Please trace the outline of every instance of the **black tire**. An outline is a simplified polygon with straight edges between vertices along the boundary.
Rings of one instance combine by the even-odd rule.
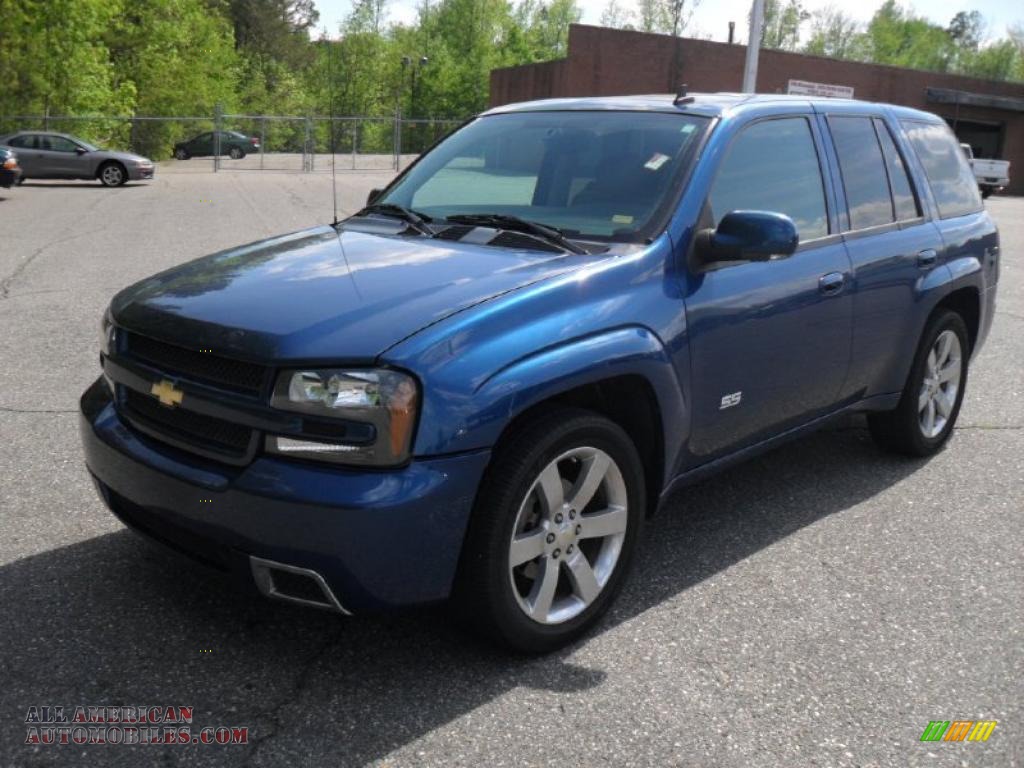
[[[237,160],[241,159],[245,157],[245,152],[238,147],[231,147],[229,150],[229,157],[232,159]]]
[[[112,187],[122,186],[128,179],[127,171],[124,165],[115,161],[107,161],[98,168],[97,176],[103,186]]]
[[[18,179],[16,186],[20,186],[29,178],[23,175]]]
[[[576,639],[594,625],[611,603],[629,569],[644,521],[646,492],[641,458],[628,435],[615,423],[595,413],[575,408],[553,408],[521,426],[499,444],[478,493],[464,545],[453,602],[460,619],[488,638],[517,651],[536,653],[551,651]],[[524,598],[511,571],[510,550],[520,508],[544,469],[557,459],[574,450],[604,453],[619,471],[608,474],[622,498],[626,498],[625,527],[618,555],[598,592],[580,613],[555,623],[543,623],[528,616],[521,602]],[[588,568],[598,561],[596,552],[605,552],[606,539],[580,537],[578,545],[540,555],[519,568],[554,568],[555,584],[575,594],[572,564],[584,555]],[[593,519],[594,511],[611,506],[604,482],[583,509],[571,511],[576,524]],[[572,458],[556,465],[556,469],[568,465],[568,470],[585,471],[585,462]],[[556,600],[579,600],[563,591],[556,594]],[[546,547],[557,547],[561,539],[552,544],[548,533]],[[554,513],[542,525],[554,524]]]
[[[190,154],[186,149],[182,147],[175,148],[174,155],[175,159],[182,161],[186,160],[190,158]]]
[[[868,413],[868,424],[871,435],[879,446],[889,451],[917,457],[929,456],[940,450],[952,434],[961,406],[968,379],[970,348],[969,335],[963,319],[958,313],[950,310],[940,310],[929,321],[922,335],[909,376],[897,407],[892,411]],[[938,338],[946,331],[950,331],[956,335],[960,346],[960,369],[959,382],[953,405],[940,432],[930,437],[925,434],[919,411],[919,398],[923,397],[929,355]]]
[[[992,190],[989,188],[981,188],[980,192],[983,199],[986,199],[992,195]]]

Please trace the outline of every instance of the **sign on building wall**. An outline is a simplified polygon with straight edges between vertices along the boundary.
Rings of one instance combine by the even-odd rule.
[[[840,98],[854,98],[854,88],[846,86],[791,79],[788,81],[787,94],[821,97]]]

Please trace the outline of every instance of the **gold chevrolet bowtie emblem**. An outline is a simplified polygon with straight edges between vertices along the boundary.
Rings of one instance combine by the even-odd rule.
[[[152,385],[150,393],[158,399],[163,406],[174,407],[178,405],[182,402],[184,394],[181,390],[176,389],[173,383],[167,380],[162,380]]]

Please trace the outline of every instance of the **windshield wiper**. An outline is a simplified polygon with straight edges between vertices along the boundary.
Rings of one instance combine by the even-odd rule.
[[[520,218],[514,215],[500,214],[453,214],[445,218],[447,222],[475,225],[490,226],[500,229],[530,234],[556,245],[565,250],[575,254],[586,255],[588,251],[568,240],[561,231],[553,227]]]
[[[431,217],[400,205],[392,203],[374,203],[357,212],[354,216],[364,216],[370,214],[378,214],[400,219],[408,223],[411,229],[429,237],[434,237],[435,233],[426,224],[432,221]]]

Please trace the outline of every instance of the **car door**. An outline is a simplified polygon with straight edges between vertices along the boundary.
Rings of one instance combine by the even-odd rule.
[[[732,210],[761,210],[787,214],[795,223],[800,239],[797,251],[788,257],[758,262],[735,262],[697,267],[691,261],[685,300],[691,357],[692,415],[689,449],[696,463],[735,450],[822,414],[833,408],[848,368],[852,310],[849,260],[836,227],[823,168],[818,130],[809,106],[803,111],[759,119],[742,126],[732,137],[716,169],[706,199],[701,226],[714,226]]]
[[[88,161],[83,153],[79,154],[80,145],[66,137],[53,135],[44,135],[39,138],[46,147],[45,153],[49,176],[60,178],[88,178],[92,175],[88,171]]]
[[[207,132],[199,135],[190,142],[190,147],[189,151],[192,156],[208,156],[213,154],[213,133]]]
[[[905,382],[917,336],[918,315],[914,310],[920,283],[938,266],[942,241],[936,226],[924,216],[921,198],[908,173],[906,156],[899,150],[891,127],[882,114],[831,112],[822,120],[838,166],[837,191],[843,213],[841,227],[853,269],[854,295],[854,314],[850,371],[844,386],[843,397],[860,398],[901,391]]]
[[[21,134],[10,139],[7,144],[16,151],[18,162],[22,169],[24,177],[40,177],[42,156],[37,149],[37,134]]]

